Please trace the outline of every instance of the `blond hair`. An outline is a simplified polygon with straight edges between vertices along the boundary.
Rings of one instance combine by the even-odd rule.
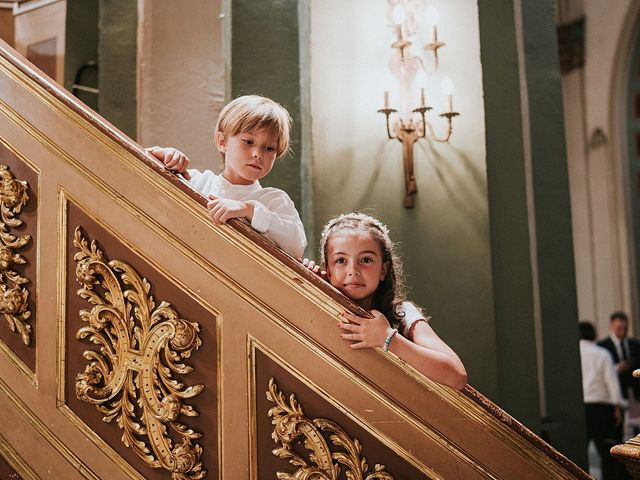
[[[226,137],[241,133],[265,129],[277,141],[276,158],[282,157],[289,151],[290,139],[291,119],[287,110],[280,104],[268,98],[258,95],[245,95],[234,99],[223,108],[219,116],[216,126],[216,132],[220,132]]]
[[[387,264],[387,273],[379,285],[373,296],[373,307],[384,314],[393,326],[397,326],[403,314],[399,308],[406,297],[405,285],[401,259],[397,253],[395,244],[390,238],[388,229],[383,223],[371,216],[361,213],[347,213],[331,219],[323,229],[320,242],[320,255],[322,265],[327,269],[327,259],[328,243],[334,235],[361,233],[365,233],[378,243],[382,254],[382,261]]]

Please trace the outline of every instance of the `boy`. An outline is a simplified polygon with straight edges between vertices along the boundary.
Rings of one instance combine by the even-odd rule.
[[[181,152],[172,148],[152,147],[147,150],[164,163],[166,167],[184,176],[194,188],[210,199],[207,205],[211,219],[217,224],[223,224],[231,218],[243,218],[250,222],[251,226],[296,259],[300,260],[307,243],[303,225],[293,202],[285,192],[276,188],[262,188],[258,181],[270,172],[276,159],[285,155],[289,149],[290,116],[284,107],[270,99],[256,95],[240,96],[225,106],[221,112],[216,127],[215,139],[217,148],[222,153],[224,169],[220,176],[209,170],[202,172],[195,169],[187,169],[190,160]]]

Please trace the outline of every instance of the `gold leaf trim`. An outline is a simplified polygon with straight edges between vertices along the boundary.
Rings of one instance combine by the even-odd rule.
[[[27,181],[16,179],[7,165],[0,163],[0,292],[0,313],[4,314],[11,330],[19,334],[24,344],[28,346],[30,342],[31,326],[26,322],[31,316],[28,303],[29,291],[22,286],[29,282],[29,279],[21,275],[14,270],[14,265],[21,265],[27,262],[24,256],[16,252],[32,240],[30,235],[17,236],[11,233],[11,229],[22,225],[23,221],[16,217],[29,200]]]
[[[293,473],[277,472],[277,478],[283,480],[305,480],[309,479],[336,480],[340,477],[341,466],[345,469],[345,477],[351,480],[394,480],[393,476],[385,471],[385,465],[376,464],[371,472],[366,460],[362,453],[362,447],[358,439],[351,439],[345,431],[336,423],[330,420],[321,418],[311,419],[305,417],[301,406],[297,401],[294,394],[290,395],[288,404],[283,393],[279,391],[275,380],[271,377],[266,395],[268,400],[276,404],[268,412],[274,426],[272,435],[273,440],[282,446],[272,450],[273,454],[299,468]],[[300,437],[304,437],[304,445],[308,452],[309,462],[293,450],[292,443]],[[328,435],[334,447],[340,450],[332,451],[322,433]]]
[[[203,436],[177,421],[178,415],[197,416],[199,412],[183,401],[200,394],[205,385],[187,386],[174,378],[174,374],[186,375],[194,369],[181,362],[201,346],[198,324],[181,318],[168,302],[162,301],[157,307],[150,293],[151,284],[128,264],[117,260],[108,261],[93,239],[90,244],[77,226],[73,244],[80,251],[73,256],[76,263],[76,278],[81,286],[77,293],[93,305],[92,310],[80,310],[80,317],[87,325],[79,329],[76,335],[77,340],[87,339],[100,349],[84,351],[84,356],[89,362],[84,371],[76,375],[76,394],[79,399],[96,406],[106,423],[114,420],[123,431],[122,440],[149,468],[163,468],[172,473],[172,480],[200,480],[208,474],[201,464],[202,447],[194,441]],[[172,440],[168,428],[182,442]]]

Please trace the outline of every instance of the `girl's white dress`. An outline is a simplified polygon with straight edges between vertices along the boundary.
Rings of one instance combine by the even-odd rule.
[[[408,301],[405,301],[397,307],[398,317],[400,319],[398,329],[399,333],[406,338],[409,338],[409,333],[413,324],[420,320],[429,322],[430,317],[424,315],[422,311],[413,303]],[[401,316],[403,312],[405,316]]]

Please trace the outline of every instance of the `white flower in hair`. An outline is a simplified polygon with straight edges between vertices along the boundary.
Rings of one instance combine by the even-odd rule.
[[[351,221],[367,223],[380,230],[384,236],[389,237],[389,228],[377,219],[369,215],[358,212],[349,212],[351,213],[342,214],[328,222],[325,226],[322,233],[322,237],[326,237],[331,230],[336,227],[341,227]]]

